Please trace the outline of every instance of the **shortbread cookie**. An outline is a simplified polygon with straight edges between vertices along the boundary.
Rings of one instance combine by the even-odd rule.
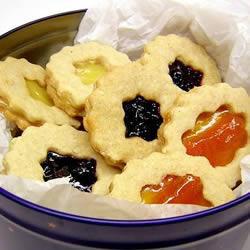
[[[29,179],[41,181],[45,181],[56,178],[70,176],[70,181],[73,185],[81,190],[89,192],[91,191],[96,194],[107,194],[110,183],[114,175],[119,173],[118,170],[107,165],[100,155],[94,152],[88,142],[88,136],[86,132],[79,131],[67,125],[59,126],[52,124],[45,124],[40,127],[30,127],[25,130],[22,136],[15,138],[11,141],[10,148],[3,161],[4,173],[10,175],[14,175]]]
[[[7,119],[16,123],[19,128],[23,130],[29,126],[40,126],[46,122],[61,125],[65,123],[79,128],[80,124],[77,120],[71,118],[64,112],[53,105],[53,103],[47,94],[45,88],[46,87],[45,80],[45,71],[42,67],[30,63],[24,59],[17,59],[8,57],[4,62],[0,62],[0,91],[1,109]]]
[[[205,85],[210,85],[221,82],[220,75],[215,62],[207,53],[202,47],[192,42],[190,39],[172,34],[165,36],[158,36],[152,41],[147,44],[144,49],[144,54],[141,60],[144,63],[150,62],[152,60],[156,60],[165,67],[166,72],[171,76],[173,83],[183,90],[188,91],[194,87]]]
[[[155,151],[160,151],[161,142],[159,133],[162,123],[165,118],[168,111],[172,106],[180,92],[177,88],[167,82],[171,81],[168,75],[158,70],[157,65],[152,64],[143,66],[139,62],[134,62],[122,67],[118,68],[103,78],[99,81],[96,88],[89,97],[86,106],[86,116],[84,120],[85,127],[89,133],[91,144],[95,150],[103,155],[108,162],[121,167],[128,161],[135,158],[142,158]]]
[[[225,182],[231,187],[234,187],[237,181],[241,179],[239,163],[241,158],[250,152],[250,99],[246,92],[243,88],[233,88],[225,83],[220,83],[213,86],[204,86],[194,89],[185,95],[182,95],[178,100],[177,106],[170,112],[170,120],[165,126],[163,136],[165,139],[165,145],[162,151],[166,153],[175,152],[181,152],[196,156],[203,156],[207,158],[212,166],[225,178]]]
[[[116,198],[130,201],[147,203],[151,204],[172,203],[193,204],[205,206],[216,206],[227,202],[235,198],[235,196],[231,189],[220,179],[220,177],[205,158],[201,157],[194,158],[186,155],[178,153],[166,155],[159,153],[154,153],[149,156],[141,160],[137,159],[128,162],[123,172],[119,175],[115,176],[111,185],[111,189],[110,196]]]
[[[130,62],[129,58],[124,54],[117,51],[111,47],[94,42],[88,42],[90,43],[80,44],[70,47],[65,47],[59,52],[51,56],[50,60],[46,67],[48,74],[47,84],[48,84],[47,90],[57,106],[66,111],[70,116],[80,116],[83,114],[85,101],[88,96],[93,90],[95,82],[105,74],[118,66],[124,65]]]

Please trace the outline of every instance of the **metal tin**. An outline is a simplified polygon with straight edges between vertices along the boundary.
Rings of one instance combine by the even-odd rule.
[[[249,233],[249,194],[243,196],[224,205],[193,214],[165,219],[132,221],[104,220],[77,216],[56,211],[42,207],[24,200],[0,188],[0,250],[53,250],[57,248],[61,250],[94,249],[106,248],[111,249],[154,249],[159,248],[173,250],[182,249],[193,250],[197,249],[202,250],[240,250]],[[47,17],[20,27],[0,36],[0,59],[10,55],[19,58],[23,57],[34,63],[45,65],[50,55],[60,50],[63,46],[72,44],[80,21],[84,14],[85,10],[80,10]]]

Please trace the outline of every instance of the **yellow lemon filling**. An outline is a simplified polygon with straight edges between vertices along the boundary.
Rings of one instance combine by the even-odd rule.
[[[106,68],[102,65],[94,62],[95,61],[87,61],[89,62],[77,63],[79,64],[75,65],[76,69],[76,73],[80,78],[82,82],[83,83],[88,85],[89,84],[93,84],[99,79],[107,72]]]
[[[36,100],[40,101],[49,106],[53,106],[54,105],[53,102],[49,96],[44,88],[39,85],[37,81],[33,80],[27,80],[26,78],[26,86],[29,92],[30,96]]]

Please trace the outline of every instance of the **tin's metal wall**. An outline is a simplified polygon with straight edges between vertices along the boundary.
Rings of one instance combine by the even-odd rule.
[[[0,215],[0,233],[1,237],[0,244],[0,249],[3,250],[53,250],[57,249],[64,250],[94,250],[98,248],[94,248],[85,246],[79,246],[53,240],[30,231],[23,228],[8,220]],[[248,243],[245,241],[247,236],[249,233],[249,228],[250,224],[249,221],[245,221],[245,222],[231,229],[208,238],[195,242],[174,247],[159,248],[157,249],[176,250],[246,250],[250,249],[247,246],[249,243],[250,238],[248,236]],[[130,250],[131,249],[136,249],[131,246]]]
[[[20,29],[18,28],[0,36],[0,59],[3,60],[7,56],[12,56],[18,58],[26,58],[30,62],[39,64],[45,66],[51,54],[52,54],[60,50],[64,46],[73,44],[73,38],[74,38],[78,28],[78,26],[84,14],[85,13],[80,11],[72,14],[57,16],[55,18],[45,19],[39,22],[31,23],[33,25],[28,25]]]

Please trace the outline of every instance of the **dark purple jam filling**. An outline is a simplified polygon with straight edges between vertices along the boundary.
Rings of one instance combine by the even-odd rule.
[[[170,66],[169,64],[169,73],[174,83],[175,84],[183,90],[186,91],[188,91],[195,87],[201,86],[201,82],[203,77],[203,73],[201,71],[193,69],[192,67],[186,65],[180,61],[176,59]]]
[[[64,177],[70,177],[70,183],[76,188],[82,191],[87,192],[92,192],[92,185],[97,181],[96,172],[96,159],[79,159],[69,156],[61,155],[55,152],[49,151],[45,160],[40,164],[44,170],[44,181],[52,180],[52,179]]]
[[[141,96],[137,96],[135,99],[128,101],[123,102],[123,107],[125,114],[124,121],[126,128],[125,136],[126,138],[138,136],[147,141],[151,141],[157,138],[157,132],[163,120],[160,114],[160,106],[157,102],[148,100]]]

